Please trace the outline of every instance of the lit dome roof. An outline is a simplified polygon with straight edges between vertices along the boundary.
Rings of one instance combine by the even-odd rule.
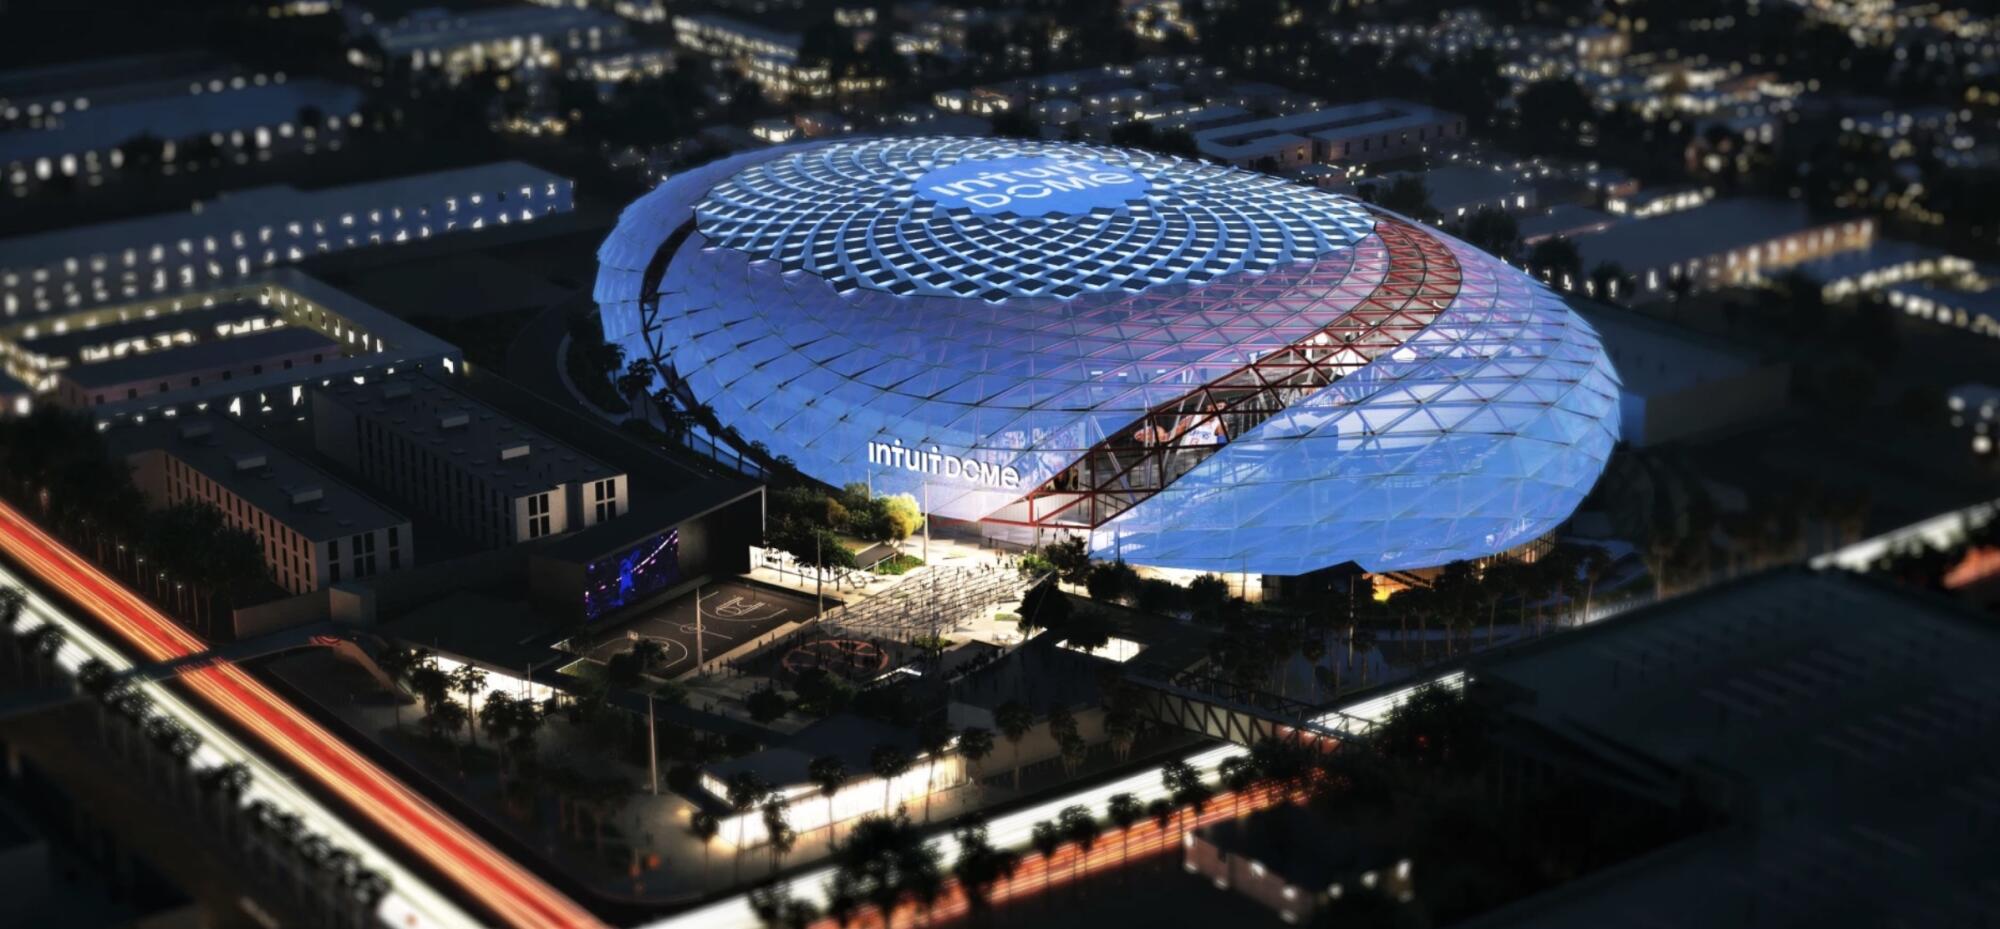
[[[752,152],[676,176],[631,206],[601,250],[598,295],[607,338],[664,365],[729,427],[831,484],[858,482],[927,498],[931,512],[1039,535],[1053,529],[1088,532],[1098,552],[1165,566],[1291,574],[1352,560],[1372,569],[1422,566],[1507,549],[1565,519],[1602,469],[1617,430],[1617,381],[1593,331],[1547,288],[1460,241],[1354,201],[1245,171],[1096,146],[964,139],[855,140]]]

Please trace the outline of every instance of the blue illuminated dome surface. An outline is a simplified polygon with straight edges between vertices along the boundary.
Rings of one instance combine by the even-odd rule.
[[[1372,570],[1426,566],[1500,551],[1545,532],[1570,514],[1602,470],[1617,431],[1617,380],[1594,332],[1554,294],[1522,273],[1444,234],[1354,201],[1251,172],[1109,147],[1007,140],[910,138],[796,146],[744,154],[678,175],[630,206],[601,250],[597,294],[607,338],[676,372],[685,390],[737,432],[830,484],[869,481],[878,492],[918,494],[938,516],[983,521],[1024,538],[1062,530],[1087,533],[1097,553],[1160,566],[1295,574],[1352,560]]]

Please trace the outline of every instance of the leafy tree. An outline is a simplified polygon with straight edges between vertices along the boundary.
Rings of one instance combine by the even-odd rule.
[[[1188,590],[1188,604],[1195,617],[1206,621],[1220,620],[1224,607],[1231,600],[1227,582],[1216,574],[1203,574],[1191,580]]]
[[[1145,612],[1160,614],[1167,614],[1176,612],[1181,608],[1186,596],[1185,589],[1168,581],[1157,578],[1150,578],[1140,581],[1135,595],[1136,607]]]
[[[1374,742],[1386,757],[1463,771],[1472,769],[1485,758],[1488,746],[1489,721],[1483,708],[1464,693],[1431,683],[1419,687],[1394,708],[1374,730]]]
[[[1530,249],[1527,259],[1529,269],[1559,286],[1566,280],[1574,282],[1582,276],[1582,256],[1574,242],[1566,237],[1558,235],[1539,241]]]
[[[1064,808],[1058,813],[1058,823],[1065,838],[1077,846],[1078,852],[1072,874],[1073,879],[1080,876],[1080,871],[1087,862],[1088,854],[1102,833],[1102,826],[1084,805],[1072,805]]]
[[[885,499],[883,503],[884,527],[890,541],[899,544],[910,537],[922,526],[923,518],[915,498],[909,494],[899,494]]]
[[[1041,557],[1051,564],[1057,573],[1058,579],[1066,583],[1077,584],[1083,583],[1092,568],[1086,543],[1081,536],[1070,536],[1043,546],[1040,551]]]
[[[1437,211],[1431,203],[1429,191],[1421,176],[1411,174],[1398,177],[1385,190],[1376,185],[1367,185],[1359,189],[1362,195],[1387,210],[1418,220],[1429,220],[1437,215]]]
[[[1086,590],[1093,599],[1109,602],[1123,602],[1138,589],[1138,576],[1135,570],[1121,559],[1112,562],[1095,564],[1086,580]]]
[[[1615,302],[1628,298],[1634,293],[1636,281],[1619,263],[1612,261],[1601,261],[1592,268],[1589,275],[1589,282],[1596,297],[1607,302]]]
[[[1024,636],[1038,629],[1046,629],[1056,633],[1066,627],[1072,614],[1072,607],[1066,595],[1061,591],[1052,578],[1047,578],[1028,590],[1024,596],[1020,611],[1020,627]]]
[[[1076,612],[1062,631],[1066,644],[1073,648],[1092,653],[1108,645],[1111,638],[1111,625],[1101,608],[1087,607]]]
[[[1509,258],[1519,246],[1519,229],[1515,217],[1507,211],[1483,205],[1464,221],[1460,235],[1470,243],[1489,253],[1505,259]]]

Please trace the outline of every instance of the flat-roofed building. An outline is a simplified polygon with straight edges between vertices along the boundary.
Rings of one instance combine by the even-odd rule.
[[[1835,570],[1796,568],[1741,578],[1513,648],[1474,665],[1467,693],[1502,717],[1492,728],[1500,749],[1497,795],[1575,783],[1646,799],[1711,826],[1658,850],[1507,905],[1473,921],[1486,929],[1590,929],[1618,925],[1720,929],[1780,926],[1883,925],[1958,927],[1991,923],[2000,909],[1991,890],[1991,828],[2000,799],[1992,752],[2000,731],[2000,627],[1970,606]]]
[[[831,96],[835,89],[830,72],[824,67],[805,65],[799,57],[803,35],[716,13],[691,13],[674,16],[672,23],[679,46],[689,51],[729,62],[747,78],[758,85],[766,95],[775,98],[796,94],[811,98]]]
[[[268,186],[226,193],[185,211],[75,227],[0,240],[0,320],[10,320],[123,300],[135,300],[226,283],[312,256],[368,246],[420,241],[440,234],[529,221],[573,209],[572,181],[522,162],[509,161],[311,190],[285,186]]]
[[[1701,435],[1710,435],[1780,414],[1790,400],[1791,364],[1633,310],[1582,299],[1571,299],[1571,307],[1595,329],[1619,376],[1620,439],[1634,447],[1645,447]]]
[[[362,93],[356,88],[317,79],[262,79],[258,80],[238,87],[228,83],[211,92],[205,84],[164,79],[158,92],[102,103],[49,118],[40,128],[0,132],[0,175],[16,190],[57,177],[88,177],[127,167],[130,143],[143,136],[164,143],[157,153],[161,167],[183,159],[189,146],[211,139],[225,152],[257,153],[301,149],[345,130],[360,108]],[[301,113],[314,122],[305,126]]]
[[[1241,167],[1291,168],[1314,162],[1334,164],[1365,164],[1409,156],[1460,140],[1464,135],[1464,117],[1427,106],[1398,100],[1375,100],[1202,130],[1194,133],[1197,149],[1203,156]]]
[[[123,427],[110,433],[114,447],[123,451],[134,468],[135,483],[156,509],[195,501],[213,505],[230,525],[257,536],[272,580],[291,594],[306,593],[344,580],[404,569],[416,563],[414,541],[410,520],[223,416],[203,414]]]
[[[1603,231],[1574,237],[1586,272],[1602,263],[1615,263],[1637,279],[1640,295],[1667,292],[1677,277],[1684,277],[1692,289],[1743,284],[1772,269],[1788,267],[1869,246],[1874,241],[1876,226],[1868,217],[1816,223],[1801,202],[1745,197],[1715,200],[1701,206],[1648,219],[1618,223]]]
[[[402,499],[414,501],[482,546],[495,547],[575,531],[616,517],[630,508],[627,476],[431,376],[410,371],[359,382],[337,381],[312,390],[311,417],[317,449]]]
[[[302,380],[309,369],[342,356],[340,344],[309,328],[285,327],[240,336],[166,348],[63,369],[57,376],[56,400],[71,409],[86,409],[116,402],[137,400],[143,395],[160,395],[262,375],[266,372],[298,372]]]
[[[303,406],[304,383],[434,365],[448,372],[458,369],[460,350],[366,302],[292,268],[280,268],[222,286],[44,316],[0,326],[0,369],[31,389],[75,408],[88,408],[99,422],[196,412],[213,407],[240,415]]]
[[[404,66],[415,72],[436,71],[455,77],[484,71],[555,67],[566,54],[599,51],[623,40],[628,30],[623,18],[596,9],[525,5],[476,10],[419,9],[393,21],[366,23],[362,28],[381,48],[381,61],[359,51],[350,52],[350,62],[364,66]]]

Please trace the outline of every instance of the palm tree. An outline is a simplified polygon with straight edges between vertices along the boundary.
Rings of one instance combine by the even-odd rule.
[[[908,753],[900,747],[891,745],[879,745],[871,753],[871,769],[875,776],[882,780],[884,794],[883,815],[891,814],[891,790],[894,780],[907,772],[913,763]]]
[[[1176,808],[1170,798],[1157,798],[1146,804],[1146,814],[1154,823],[1164,845],[1167,841],[1167,832],[1176,813]]]
[[[1044,880],[1043,887],[1045,894],[1049,885],[1053,856],[1061,847],[1063,840],[1062,830],[1056,822],[1042,821],[1034,824],[1031,830],[1031,843],[1042,859]]]
[[[666,653],[665,646],[661,641],[650,638],[640,638],[633,644],[630,653],[641,674],[649,673],[664,660]]]
[[[1176,760],[1165,765],[1162,770],[1162,782],[1176,807],[1187,807],[1197,822],[1207,801],[1212,795],[1212,791],[1202,779],[1198,771],[1188,762]]]
[[[1144,814],[1143,808],[1134,795],[1128,792],[1122,792],[1109,797],[1107,803],[1107,817],[1121,832],[1121,867],[1129,862],[1129,842],[1131,829]]]
[[[451,688],[464,698],[470,726],[470,738],[473,746],[477,746],[477,719],[471,715],[475,698],[484,691],[488,678],[487,672],[470,664],[461,664],[451,672],[449,678]]]
[[[486,728],[499,754],[503,782],[507,766],[507,749],[517,712],[517,700],[504,690],[496,689],[489,693],[481,705],[476,717]]]
[[[437,706],[447,701],[452,688],[452,679],[437,667],[435,656],[427,652],[419,651],[415,665],[408,674],[408,683],[424,703],[426,714],[433,712]]]
[[[1082,805],[1073,805],[1063,808],[1057,816],[1063,835],[1077,846],[1078,855],[1072,870],[1073,881],[1080,877],[1080,870],[1087,870],[1088,855],[1102,831],[1102,826],[1092,815],[1087,807]]]
[[[1583,619],[1588,622],[1592,609],[1595,586],[1607,577],[1615,562],[1610,552],[1602,546],[1592,544],[1581,546],[1576,558],[1584,583],[1584,596]]]
[[[455,757],[460,757],[460,746],[455,737],[458,731],[465,728],[469,721],[470,716],[463,704],[447,699],[436,707],[429,715],[433,729],[445,736],[453,747]]]
[[[1027,734],[1034,728],[1034,714],[1025,704],[1010,700],[1001,704],[994,712],[996,724],[1013,749],[1012,787],[1017,793],[1020,789],[1020,746]]]
[[[875,906],[884,927],[892,926],[897,908],[904,899],[913,899],[926,906],[934,898],[943,884],[938,853],[913,826],[906,815],[900,814],[888,817],[868,816],[860,821],[838,851],[833,885],[829,894],[830,908],[840,911],[851,907],[851,901],[866,900]]]
[[[1074,775],[1088,758],[1089,745],[1080,735],[1066,734],[1059,739],[1060,760],[1067,775]]]
[[[704,854],[703,876],[705,880],[711,863],[709,855],[712,842],[719,832],[720,822],[714,814],[700,809],[692,814],[687,828],[689,833],[701,842]]]
[[[993,731],[984,727],[972,726],[961,731],[958,736],[958,751],[970,767],[969,777],[976,786],[983,776],[983,762],[991,755],[995,748],[995,740]]]
[[[735,861],[732,882],[740,880],[740,865],[747,834],[747,814],[758,806],[770,794],[770,788],[753,772],[743,771],[732,775],[726,785],[726,799],[738,817],[739,833],[735,851]]]
[[[1256,781],[1258,772],[1248,756],[1238,755],[1223,759],[1218,768],[1220,781],[1232,795],[1232,815],[1241,817],[1244,795]]]
[[[17,586],[0,586],[0,631],[11,635],[15,626],[24,610],[27,602],[27,593]]]
[[[418,665],[421,655],[418,651],[398,646],[391,646],[375,657],[376,664],[395,687],[400,688],[408,679],[410,674]],[[400,714],[405,695],[398,689],[391,693],[394,703],[395,724],[400,729]]]
[[[775,793],[767,796],[762,807],[762,817],[771,854],[771,872],[774,876],[782,857],[792,850],[796,842],[796,833],[790,824],[786,804]]]
[[[826,803],[827,815],[828,843],[830,848],[835,840],[835,818],[833,808],[833,798],[847,782],[848,774],[841,757],[829,755],[814,758],[808,763],[808,778],[815,784]]]
[[[931,718],[919,724],[917,731],[917,740],[927,763],[927,778],[923,821],[928,824],[932,795],[935,791],[935,765],[952,741],[956,733],[947,721],[940,718]]]
[[[45,623],[18,638],[20,653],[23,657],[30,660],[37,680],[42,679],[48,672],[49,664],[65,644],[66,637],[60,628],[51,623]]]
[[[975,818],[967,818],[954,831],[959,856],[953,867],[953,873],[966,897],[968,908],[976,916],[990,907],[992,888],[1001,881],[1011,878],[1018,864],[1018,856],[1013,852],[996,849],[990,842],[986,823]]]

